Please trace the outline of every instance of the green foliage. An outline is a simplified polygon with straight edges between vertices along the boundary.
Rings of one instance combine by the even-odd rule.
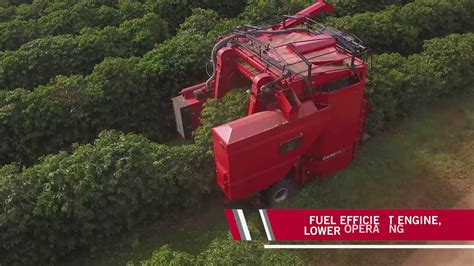
[[[58,78],[50,84],[38,87],[33,91],[17,90],[8,94],[5,105],[0,108],[0,131],[3,137],[0,143],[0,163],[4,164],[14,161],[29,164],[35,162],[39,156],[66,148],[75,142],[81,143],[93,140],[100,131],[106,129],[116,129],[128,132],[138,132],[154,140],[164,140],[175,133],[171,102],[162,99],[168,99],[177,94],[180,89],[200,81],[205,77],[205,66],[216,37],[223,32],[228,32],[240,22],[236,20],[221,20],[216,28],[206,34],[199,32],[191,34],[186,31],[163,43],[140,58],[108,58],[96,66],[93,72],[85,78],[76,76]]]
[[[387,121],[392,121],[396,119],[396,106],[399,104],[397,98],[392,97],[395,91],[402,91],[401,84],[397,81],[403,79],[404,74],[400,71],[406,63],[406,58],[405,58],[398,54],[383,54],[374,57],[370,63],[371,65],[368,75],[371,80],[366,89],[366,94],[368,98],[370,107],[369,114],[367,118],[367,130],[370,132],[375,132],[382,129]],[[373,75],[372,73],[377,73]]]
[[[49,36],[68,34],[77,34],[82,29],[86,27],[101,27],[117,25],[123,21],[121,14],[116,10],[110,7],[104,6],[97,6],[91,1],[84,0],[71,5],[62,6],[65,9],[50,10],[51,12],[36,19],[30,19],[26,20],[16,19],[6,22],[0,24],[0,51],[9,50],[15,50],[23,44],[36,39]]]
[[[171,27],[172,32],[191,14],[192,8],[203,8],[215,10],[221,17],[234,17],[238,15],[245,5],[245,0],[236,0],[223,2],[214,0],[190,1],[160,0],[138,1],[127,0],[111,1],[107,0],[97,1],[81,0],[77,1],[69,0],[64,1],[36,0],[29,4],[24,4],[17,7],[7,5],[0,8],[0,22],[0,29],[2,29],[2,38],[0,38],[0,50],[13,50],[25,43],[37,38],[65,34],[75,34],[85,27],[101,27],[117,25],[124,21],[142,17],[148,12],[160,14]]]
[[[216,238],[205,251],[196,256],[191,255],[185,252],[177,251],[173,251],[168,245],[162,246],[159,250],[155,251],[150,259],[141,262],[141,266],[168,265],[308,265],[305,261],[295,254],[290,252],[276,252],[263,249],[263,243],[260,241],[245,242],[235,241],[229,236]],[[251,235],[255,236],[255,232]]]
[[[405,54],[409,54],[420,51],[423,43],[423,40],[452,33],[460,33],[474,31],[474,23],[471,18],[474,16],[474,3],[469,0],[416,0],[413,2],[401,7],[397,6],[390,6],[384,10],[379,12],[369,12],[338,18],[332,18],[328,19],[327,24],[342,29],[346,29],[353,33],[366,42],[367,46],[376,51],[393,51]]]
[[[244,18],[257,24],[266,23],[272,21],[280,21],[284,15],[291,15],[295,14],[316,1],[310,0],[249,0],[244,12],[240,15]],[[326,2],[333,4],[335,11],[335,15],[338,16],[346,15],[369,11],[377,11],[388,5],[395,4],[404,4],[413,0],[410,0],[363,0],[329,0]]]
[[[17,6],[23,4],[29,4],[34,0],[2,0],[9,6]]]
[[[368,12],[340,18],[332,18],[327,21],[327,24],[341,29],[345,29],[361,38],[365,42],[367,46],[376,51],[405,51],[409,53],[419,47],[418,30],[412,25],[407,25],[402,21],[397,21],[399,15],[400,9],[394,6],[390,6],[390,7],[380,12]]]
[[[16,7],[11,11],[13,11],[11,15],[8,19],[2,20],[2,22],[7,21],[13,19],[26,20],[33,19],[37,19],[50,13],[59,10],[61,10],[73,5],[77,1],[69,0],[62,1],[40,0],[35,0],[30,4],[26,4]]]
[[[0,201],[0,262],[10,264],[15,261],[30,264],[41,264],[53,261],[79,248],[92,248],[97,246],[102,240],[130,229],[135,225],[148,219],[162,217],[170,211],[188,206],[204,192],[200,178],[211,175],[206,170],[196,171],[196,169],[207,169],[200,165],[202,153],[198,147],[192,146],[169,147],[153,143],[141,136],[110,131],[101,133],[98,139],[92,144],[76,146],[71,153],[62,152],[56,155],[44,157],[41,162],[30,168],[21,169],[16,165],[8,165],[0,169],[0,197],[5,200]]]
[[[170,29],[177,29],[182,22],[192,14],[192,9],[198,8],[215,10],[221,17],[227,18],[236,17],[242,11],[246,4],[246,0],[233,0],[229,1],[215,0],[182,0],[178,1],[174,0],[149,0],[147,4],[148,6],[148,10],[158,14],[162,17],[169,23]]]
[[[147,14],[143,18],[126,21],[117,27],[108,26],[102,29],[95,29],[87,28],[81,31],[80,35],[75,36],[69,35],[61,35],[37,39],[22,46],[19,50],[5,52],[0,57],[0,87],[7,89],[14,89],[20,87],[30,90],[41,84],[45,84],[57,75],[69,75],[90,73],[95,65],[99,63],[106,57],[120,57],[139,56],[152,49],[157,42],[161,42],[168,37],[167,24],[155,14]]]
[[[137,57],[129,59],[106,59],[102,64],[98,65],[93,73],[85,79],[81,76],[59,77],[53,82],[47,86],[41,86],[32,92],[27,93],[23,90],[15,90],[7,95],[4,106],[0,108],[0,114],[3,122],[0,126],[0,130],[3,134],[1,158],[2,162],[16,161],[27,163],[35,161],[39,156],[53,152],[70,145],[74,142],[83,142],[93,140],[99,131],[105,128],[113,128],[135,130],[143,129],[143,122],[147,120],[148,124],[158,124],[155,117],[150,117],[157,112],[149,113],[151,106],[144,104],[151,95],[147,87],[136,86],[139,82],[139,75],[134,69],[138,61]],[[155,135],[160,133],[155,131]]]
[[[33,93],[29,93],[22,89],[18,89],[5,94],[4,103],[0,108],[0,117],[2,122],[0,125],[0,131],[2,134],[2,140],[0,158],[2,162],[18,161],[23,162],[29,158],[37,158],[41,155],[56,151],[58,146],[62,146],[66,142],[79,141],[85,137],[92,137],[87,131],[79,129],[83,121],[89,119],[85,115],[88,111],[83,109],[88,106],[88,100],[84,92],[81,91],[85,84],[83,78],[79,76],[74,76],[70,77],[59,77],[54,83],[49,86],[41,86]],[[59,138],[51,138],[51,132],[56,132],[62,136]]]
[[[403,5],[407,3],[414,1],[412,0],[328,0],[327,2],[331,3],[335,8],[335,15],[340,16],[348,15],[353,14],[370,11],[377,11],[382,9],[388,5]]]
[[[370,81],[367,91],[370,109],[367,120],[367,127],[370,132],[375,133],[381,131],[390,122],[410,114],[415,108],[443,95],[452,94],[460,90],[469,90],[474,78],[472,74],[474,70],[474,33],[462,35],[455,34],[442,38],[433,39],[426,42],[422,53],[405,58],[398,54],[386,54],[374,56],[368,76]]]
[[[204,103],[204,108],[201,114],[201,125],[194,131],[194,139],[197,144],[203,147],[212,155],[212,146],[211,129],[216,126],[238,119],[246,115],[248,109],[249,97],[247,93],[244,89],[234,89],[221,99],[211,99]]]
[[[431,61],[436,71],[441,76],[440,85],[444,92],[445,88],[450,88],[454,90],[460,90],[472,88],[474,77],[473,73],[474,67],[474,33],[461,35],[457,34],[450,35],[446,37],[430,40],[425,42],[424,47],[425,50],[423,54],[431,59]],[[450,89],[445,92],[450,93]]]
[[[172,250],[169,245],[164,245],[159,249],[153,252],[152,257],[148,260],[141,263],[142,266],[166,265],[175,266],[182,266],[180,265],[186,266],[197,265],[198,263],[197,259],[193,256],[185,252],[177,251]],[[132,266],[133,264],[127,264]]]
[[[180,30],[179,30],[181,34],[189,33],[202,32],[206,33],[214,29],[216,24],[218,21],[218,13],[212,10],[209,10],[198,8],[192,10],[192,15],[183,22],[180,26]]]
[[[2,22],[6,21],[11,20],[11,18],[15,15],[16,7],[12,6],[0,6],[0,22]]]
[[[140,17],[146,12],[146,5],[144,5],[143,1],[125,0],[119,0],[118,3],[118,8],[121,14],[127,19],[131,19],[135,18]]]
[[[36,28],[39,32],[40,36],[44,36],[64,34],[75,33],[86,27],[102,27],[110,25],[116,25],[123,20],[118,16],[113,16],[105,17],[101,16],[103,8],[109,8],[107,7],[98,7],[89,1],[83,1],[66,9],[53,12],[45,16],[40,17],[36,22],[38,26]],[[109,18],[112,20],[100,20],[105,18]]]
[[[98,132],[104,129],[117,129],[127,132],[138,132],[154,140],[164,140],[175,133],[170,101],[162,101],[177,94],[181,88],[203,81],[209,53],[217,35],[231,31],[235,26],[246,22],[238,19],[218,20],[212,30],[207,20],[216,16],[212,11],[196,10],[194,15],[184,22],[182,30],[173,38],[158,46],[139,59],[109,59],[100,64],[96,68],[74,91],[86,100],[74,106],[63,104],[59,95],[68,94],[72,91],[66,87],[53,84],[44,87],[38,92],[11,94],[7,105],[0,109],[4,120],[0,127],[5,136],[0,145],[0,159],[2,163],[17,161],[24,163],[32,163],[40,156],[66,147],[75,142],[86,142],[92,140]],[[401,83],[396,78],[386,80],[382,74],[380,79],[370,78],[382,85],[369,90],[372,106],[398,106],[397,98],[385,99],[393,94],[389,91],[398,86],[404,86],[408,81]],[[407,113],[411,108],[407,105],[403,105],[402,111],[394,111],[389,108],[372,108],[373,113],[369,118],[369,129],[376,131],[388,121],[396,118],[398,113]],[[61,114],[50,121],[43,118],[50,117],[48,108],[39,108],[36,115],[24,110],[34,110],[33,106],[55,106],[52,110],[61,110]],[[405,65],[413,68],[414,73],[431,73],[442,64],[434,64],[428,60],[431,69],[418,69],[418,64],[413,63]],[[394,70],[388,74],[405,76],[407,71]],[[426,81],[410,74],[412,82],[422,83]],[[381,69],[386,72],[391,71],[391,65],[387,63],[387,67]]]
[[[248,20],[255,24],[267,23],[267,22],[275,20],[280,20],[285,15],[292,15],[308,6],[314,1],[308,0],[248,0],[248,3],[244,11],[241,15],[244,19]]]
[[[102,133],[93,145],[76,146],[72,152],[45,157],[31,168],[21,169],[14,165],[8,165],[0,170],[2,187],[0,197],[13,199],[2,205],[0,228],[3,243],[0,255],[7,263],[19,260],[31,264],[53,260],[80,248],[92,248],[101,240],[117,234],[148,218],[157,218],[170,209],[189,205],[198,201],[198,197],[210,191],[214,184],[210,158],[201,147],[194,145],[177,146],[172,148],[151,143],[140,136],[111,133]],[[196,62],[203,63],[216,35],[235,25],[236,21],[227,21],[217,29],[210,31],[207,36],[182,34],[166,42],[142,58],[118,59],[107,59],[96,67],[93,73],[85,78],[81,76],[59,77],[47,86],[40,86],[31,93],[21,89],[0,93],[0,115],[2,119],[0,130],[5,138],[2,142],[2,160],[33,161],[40,155],[49,153],[76,141],[80,142],[92,140],[95,134],[104,128],[124,128],[135,131],[146,131],[156,136],[161,133],[156,127],[163,128],[156,117],[165,117],[159,104],[163,105],[162,96],[174,95],[184,82],[175,75],[193,74],[192,70],[198,69]],[[187,54],[194,55],[195,61],[190,57],[182,57]],[[28,191],[28,193],[12,193],[15,191]]]
[[[94,1],[86,0],[35,0],[31,1],[28,1],[32,4],[24,4],[17,6],[3,6],[0,3],[0,14],[4,14],[1,10],[2,7],[8,10],[8,16],[4,16],[0,15],[0,22],[4,22],[15,19],[22,20],[36,20],[41,17],[46,16],[54,12],[71,8],[76,4],[89,2],[88,4],[98,8],[103,7],[116,7],[116,0],[98,0]]]

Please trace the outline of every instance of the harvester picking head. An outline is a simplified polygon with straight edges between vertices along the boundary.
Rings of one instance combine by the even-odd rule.
[[[180,95],[173,100],[178,131],[183,138],[192,138],[192,131],[198,127],[203,104],[210,98],[220,99],[232,89],[250,87],[247,117],[217,127],[212,130],[218,184],[229,200],[240,198],[267,188],[284,178],[289,171],[296,171],[293,175],[298,182],[303,182],[309,175],[330,175],[343,168],[353,159],[355,147],[363,132],[366,104],[363,96],[365,76],[367,67],[363,59],[367,49],[359,39],[349,33],[319,24],[310,18],[322,12],[331,12],[334,8],[324,1],[320,0],[293,16],[287,16],[279,24],[260,26],[244,25],[236,28],[233,33],[220,37],[211,52],[212,74],[207,81],[182,90]]]

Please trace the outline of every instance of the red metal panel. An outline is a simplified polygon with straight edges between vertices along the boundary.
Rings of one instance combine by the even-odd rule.
[[[299,161],[300,155],[306,151],[325,128],[327,113],[326,109],[318,110],[312,102],[308,101],[302,104],[297,120],[288,122],[280,111],[264,111],[226,124],[213,129],[214,143],[222,143],[223,145],[214,144],[217,151],[215,155],[218,167],[224,167],[220,162],[227,158],[229,167],[220,171],[228,173],[229,179],[225,193],[231,201],[250,195],[268,187],[283,178],[295,165]],[[280,144],[299,136],[303,136],[301,144],[298,148],[285,154],[279,154]],[[226,187],[221,182],[220,187]],[[225,156],[221,158],[224,152]]]

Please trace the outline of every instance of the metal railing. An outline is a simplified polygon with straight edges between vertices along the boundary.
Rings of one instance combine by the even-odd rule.
[[[271,26],[243,26],[237,31],[246,37],[235,39],[231,42],[251,51],[268,65],[266,67],[272,66],[282,71],[282,78],[291,74],[290,78],[293,79],[300,77],[304,80],[308,89],[311,89],[311,78],[315,69],[326,67],[334,63],[332,62],[316,65],[311,62],[317,59],[334,53],[341,52],[345,54],[350,54],[346,57],[338,58],[338,61],[342,61],[341,67],[330,71],[336,71],[348,68],[352,71],[355,66],[355,62],[356,58],[367,54],[368,50],[363,44],[361,40],[352,34],[343,32],[331,27],[326,26],[306,17],[307,22],[301,27],[297,31],[310,33],[318,35],[317,37],[298,41],[292,41],[275,46],[273,46],[269,43],[262,40],[251,34],[246,34],[246,30],[266,29],[270,30]],[[294,44],[323,40],[319,34],[327,34],[336,39],[336,49],[329,52],[307,57],[296,48]],[[278,49],[286,46],[292,51],[294,55],[289,57],[284,58],[278,51]],[[307,69],[301,70],[295,69],[295,65],[305,64]],[[348,59],[351,59],[349,66],[343,63]],[[244,39],[249,41],[242,41]],[[295,61],[292,59],[298,59]]]

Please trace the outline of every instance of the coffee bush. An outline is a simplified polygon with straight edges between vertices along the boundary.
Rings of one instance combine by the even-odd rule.
[[[117,27],[106,27],[102,29],[93,29],[89,28],[82,30],[81,35],[61,35],[37,39],[22,46],[17,51],[7,51],[0,56],[0,87],[6,89],[24,88],[30,90],[40,85],[44,85],[57,75],[64,75],[87,74],[106,57],[121,57],[140,56],[168,37],[168,33],[166,23],[156,15],[150,13],[139,19],[127,21]]]
[[[455,34],[442,38],[436,38],[425,42],[424,49],[422,53],[406,57],[396,54],[385,54],[374,56],[370,63],[371,67],[368,75],[370,82],[366,92],[368,97],[370,110],[367,120],[367,128],[369,132],[376,133],[385,128],[387,123],[408,115],[417,108],[444,95],[452,94],[464,90],[471,90],[470,84],[474,83],[474,78],[471,74],[474,70],[474,34],[470,33],[465,35]]]
[[[77,250],[97,247],[102,241],[131,229],[137,224],[148,220],[161,218],[172,212],[199,201],[201,196],[209,191],[211,175],[204,164],[208,164],[200,148],[194,145],[171,147],[154,143],[141,136],[114,131],[102,132],[94,143],[75,147],[71,151],[43,157],[39,163],[29,168],[24,168],[14,164],[0,168],[0,244],[0,263],[10,265],[14,262],[28,264],[41,264],[50,263],[61,257]]]
[[[360,38],[365,41],[367,46],[377,52],[385,52],[390,51],[397,52],[407,55],[421,51],[424,40],[453,33],[459,33],[470,32],[474,30],[474,21],[471,19],[474,15],[474,2],[469,0],[415,0],[414,2],[401,6],[390,6],[383,10],[378,12],[368,12],[337,18],[328,18],[327,24],[341,29],[345,29],[356,35]]]

